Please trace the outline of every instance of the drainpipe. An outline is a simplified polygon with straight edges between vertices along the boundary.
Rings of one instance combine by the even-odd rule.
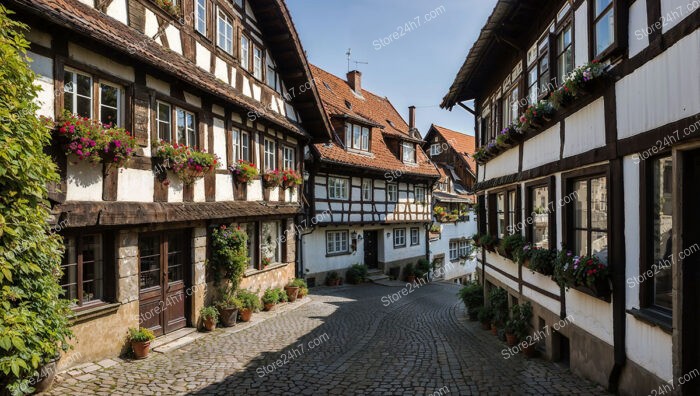
[[[625,262],[626,264],[624,226],[625,222],[624,211],[623,169],[622,159],[611,160],[608,175],[608,180],[615,180],[615,184],[610,182],[611,218],[613,237],[611,241],[609,262],[613,264],[613,317],[614,365],[609,376],[608,390],[613,393],[617,393],[622,372],[626,363],[626,300]]]

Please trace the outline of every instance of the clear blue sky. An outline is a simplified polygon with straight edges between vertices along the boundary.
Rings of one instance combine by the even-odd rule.
[[[474,121],[472,114],[457,106],[451,112],[439,108],[442,98],[447,92],[472,45],[495,5],[495,0],[286,0],[310,62],[345,79],[347,68],[346,50],[351,47],[353,60],[370,62],[356,66],[363,74],[363,88],[382,96],[388,97],[404,118],[408,117],[408,105],[417,106],[417,125],[424,137],[429,127],[433,123],[473,135]],[[400,37],[387,39],[395,33]]]

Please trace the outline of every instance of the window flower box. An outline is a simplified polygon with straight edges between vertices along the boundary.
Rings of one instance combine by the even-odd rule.
[[[172,16],[176,18],[180,16],[180,10],[179,6],[176,5],[174,0],[155,0],[155,2],[159,7]]]
[[[578,99],[596,89],[600,84],[608,76],[604,66],[596,60],[583,65],[576,68],[566,77],[563,85],[556,90],[550,95],[549,100],[556,109],[564,108],[572,104]]]
[[[56,133],[64,142],[64,148],[66,155],[76,157],[79,161],[88,160],[94,164],[101,163],[119,168],[125,166],[129,159],[135,155],[136,141],[132,134],[124,129],[101,124],[99,121],[73,115],[65,112],[54,124]]]
[[[292,188],[302,184],[303,180],[302,176],[297,172],[291,169],[287,169],[282,171],[281,175],[282,179],[282,186],[286,189]]]
[[[239,160],[237,164],[229,167],[229,171],[232,173],[236,181],[241,184],[246,184],[250,185],[253,181],[259,174],[257,167],[253,163],[243,160]]]
[[[154,147],[155,152],[154,157],[162,161],[164,167],[176,173],[185,185],[190,185],[218,167],[219,163],[216,155],[208,153],[206,151],[184,145],[172,144],[162,141]]]
[[[263,184],[265,188],[274,188],[282,186],[282,175],[279,170],[275,169],[276,170],[270,170],[265,172],[262,176]]]
[[[603,263],[595,256],[575,256],[569,251],[564,250],[559,253],[555,267],[554,274],[555,281],[566,288],[574,288],[574,289],[605,301],[610,302],[611,289],[610,284],[610,273],[607,265]]]

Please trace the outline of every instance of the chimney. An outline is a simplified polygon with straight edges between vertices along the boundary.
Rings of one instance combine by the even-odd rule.
[[[414,106],[409,106],[409,120],[408,125],[409,123],[409,129],[411,130],[415,128],[415,111],[416,107]]]
[[[361,78],[362,74],[359,70],[354,70],[347,73],[347,81],[350,86],[356,93],[361,94]]]

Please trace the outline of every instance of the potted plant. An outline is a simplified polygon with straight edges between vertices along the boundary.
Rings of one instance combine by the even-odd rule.
[[[433,212],[438,222],[444,222],[447,215],[448,214],[445,208],[441,206],[435,206],[433,210]]]
[[[337,272],[335,271],[331,271],[326,276],[325,280],[327,285],[330,286],[338,286],[340,283],[340,278]]]
[[[234,289],[229,287],[219,293],[221,296],[215,305],[218,310],[220,320],[224,327],[230,327],[235,325],[239,311],[242,307],[242,303],[236,296]]]
[[[477,316],[483,330],[491,330],[491,322],[493,319],[493,310],[489,307],[482,307],[478,311]]]
[[[293,282],[295,281],[290,281],[284,288],[288,298],[289,302],[295,302],[297,298],[300,287]]]
[[[521,312],[521,306],[518,304],[514,304],[511,309],[511,313],[510,317],[506,323],[505,332],[506,339],[509,346],[515,346],[523,333],[523,328],[527,329],[527,324],[525,321]]]
[[[156,4],[162,9],[172,16],[174,17],[178,17],[180,13],[180,9],[175,3],[173,0],[156,0]]]
[[[283,289],[279,288],[274,289],[276,290],[278,298],[278,303],[284,303],[288,302],[288,298],[286,293]]]
[[[262,302],[264,306],[264,311],[271,311],[278,302],[280,298],[277,289],[267,289],[262,297]]]
[[[405,277],[407,282],[412,283],[416,281],[415,271],[414,267],[412,263],[408,263],[404,268],[404,275]]]
[[[368,271],[366,266],[362,264],[354,264],[346,273],[346,278],[349,284],[358,284],[366,281]]]
[[[497,241],[493,236],[487,233],[487,234],[482,235],[479,239],[482,246],[487,250],[493,252]]]
[[[162,162],[164,167],[174,172],[182,181],[184,185],[191,185],[197,180],[203,177],[208,173],[216,169],[219,165],[218,157],[215,155],[202,150],[184,145],[163,141],[154,144],[154,152],[153,156]]]
[[[259,174],[257,167],[251,162],[243,160],[238,160],[237,164],[230,167],[229,166],[229,170],[232,174],[237,182],[242,184],[246,184],[250,185],[253,181]]]
[[[262,176],[264,188],[275,188],[281,186],[282,178],[281,174],[279,170],[275,169],[276,170],[269,170],[265,172]]]
[[[282,184],[283,188],[287,189],[295,187],[303,183],[303,178],[299,173],[294,170],[290,169],[286,169],[281,172]]]
[[[246,322],[250,321],[253,313],[259,311],[261,307],[261,303],[259,298],[257,294],[251,292],[246,290],[238,290],[237,295],[238,299],[241,301],[242,307],[239,312],[241,321]]]
[[[551,276],[554,270],[554,263],[556,256],[556,252],[550,250],[527,245],[523,249],[522,257],[523,265],[527,268],[534,272],[537,272],[544,275]]]
[[[291,285],[299,287],[299,292],[298,290],[297,298],[300,299],[307,295],[308,293],[308,286],[305,280],[300,278],[295,278],[291,283]]]
[[[508,294],[505,289],[494,287],[489,294],[489,304],[493,311],[493,317],[491,331],[497,336],[497,329],[503,325],[508,316]]]
[[[516,234],[509,235],[502,238],[497,249],[499,254],[506,258],[513,259],[513,253],[522,248],[524,243],[524,239],[521,234],[515,233]]]
[[[206,331],[212,331],[216,328],[216,324],[219,316],[218,310],[213,306],[207,306],[201,308],[200,313],[202,319],[203,325]]]
[[[146,328],[140,327],[142,328],[129,328],[129,335],[128,337],[131,344],[131,347],[136,359],[143,359],[147,357],[150,351],[150,343],[155,337],[152,331]]]
[[[478,317],[479,310],[484,304],[483,287],[476,282],[471,282],[467,284],[460,290],[459,295],[468,310],[469,314],[469,319],[472,321],[476,321]]]
[[[229,282],[230,290],[237,290],[241,279],[247,267],[249,262],[247,250],[247,233],[239,227],[234,227],[222,225],[212,230],[212,257],[209,262],[214,276],[215,283],[219,284],[224,278]]]

